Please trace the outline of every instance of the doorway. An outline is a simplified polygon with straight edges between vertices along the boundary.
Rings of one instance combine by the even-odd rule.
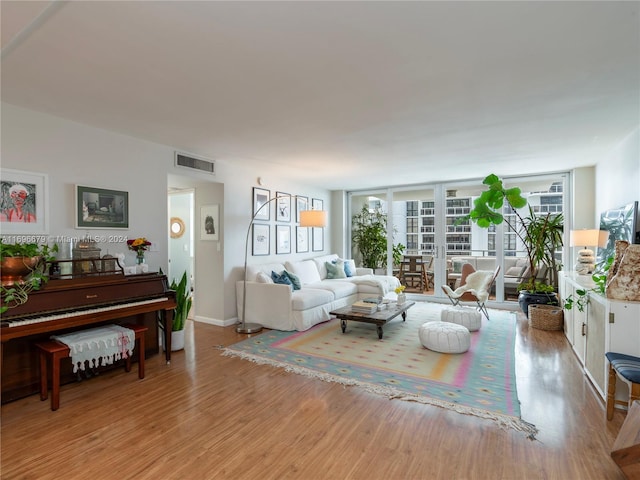
[[[169,228],[169,246],[168,273],[167,277],[170,285],[174,280],[178,283],[184,272],[186,272],[192,292],[194,288],[193,274],[194,270],[194,189],[187,189],[185,190],[174,190],[170,191],[168,196]]]

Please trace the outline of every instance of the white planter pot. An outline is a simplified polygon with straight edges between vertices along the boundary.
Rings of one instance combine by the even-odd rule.
[[[184,349],[185,338],[184,337],[185,331],[184,330],[174,331],[171,332],[171,351],[178,351]]]

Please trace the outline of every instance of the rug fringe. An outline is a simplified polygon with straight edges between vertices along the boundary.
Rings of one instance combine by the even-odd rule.
[[[262,365],[267,365],[281,368],[288,372],[322,380],[331,383],[336,383],[349,386],[358,386],[371,393],[386,396],[391,399],[396,399],[426,404],[452,410],[458,413],[475,416],[493,421],[504,430],[513,429],[525,433],[529,439],[534,440],[538,430],[534,425],[519,418],[490,412],[485,410],[477,409],[427,397],[415,395],[408,395],[392,387],[381,386],[329,374],[320,373],[304,367],[294,366],[285,363],[263,358],[249,353],[223,348],[222,356],[237,357]]]

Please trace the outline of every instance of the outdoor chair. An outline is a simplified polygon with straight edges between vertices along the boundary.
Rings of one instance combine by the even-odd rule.
[[[427,287],[427,275],[422,256],[404,256],[401,262],[399,278],[400,282],[408,289],[422,293]]]
[[[478,309],[489,321],[489,315],[485,304],[488,299],[494,283],[500,270],[500,265],[493,272],[481,270],[476,271],[471,264],[463,264],[462,270],[460,286],[453,291],[448,285],[441,285],[442,289],[450,300],[454,306],[459,306],[463,302],[475,302]]]

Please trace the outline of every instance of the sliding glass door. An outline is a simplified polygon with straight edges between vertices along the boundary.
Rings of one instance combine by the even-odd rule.
[[[486,188],[480,180],[394,188],[365,192],[353,192],[349,194],[351,218],[364,208],[386,215],[387,227],[387,258],[377,271],[402,277],[406,265],[414,265],[417,257],[424,267],[422,282],[411,282],[411,294],[446,298],[440,286],[447,284],[454,289],[460,286],[461,269],[464,263],[471,263],[476,270],[493,270],[500,265],[501,271],[491,296],[491,301],[517,301],[517,287],[526,273],[526,253],[520,238],[510,225],[515,227],[514,214],[507,209],[502,213],[509,222],[487,229],[478,227],[475,223],[463,219],[473,207],[474,201]],[[567,174],[505,179],[505,187],[519,186],[535,215],[556,214],[566,210]],[[397,248],[399,244],[404,246],[403,258],[413,260],[404,262],[393,257],[393,246]],[[556,253],[558,265],[562,264],[562,250]],[[522,216],[529,216],[529,206],[519,212]],[[358,259],[358,251],[354,248],[353,257]]]

